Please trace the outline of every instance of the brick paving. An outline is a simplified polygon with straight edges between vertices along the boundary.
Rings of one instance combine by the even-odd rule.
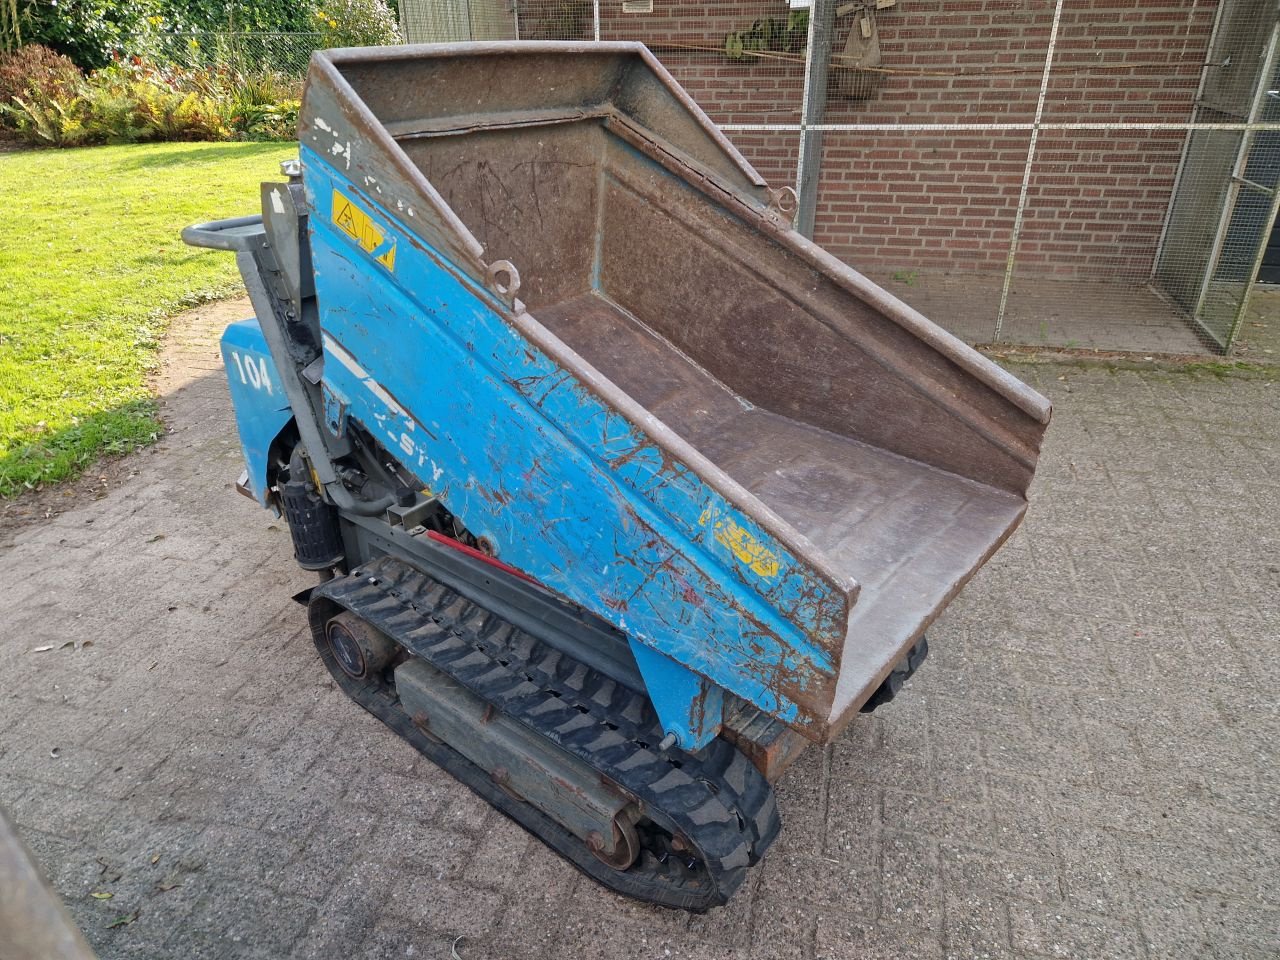
[[[1141,351],[1148,354],[1215,357],[1197,336],[1182,310],[1144,283],[1036,277],[1015,272],[1001,333],[1001,342],[1043,349],[1058,348],[1103,351]],[[933,270],[905,271],[872,268],[866,274],[927,317],[939,319],[948,330],[971,343],[989,343],[993,340],[1004,279],[1003,274]],[[1261,286],[1253,301],[1253,311],[1263,322],[1277,314],[1276,300],[1267,303]]]
[[[418,756],[336,691],[316,659],[292,594],[310,581],[292,565],[287,531],[230,488],[241,466],[213,337],[240,304],[202,310],[176,324],[159,384],[171,430],[108,495],[41,522],[1,529],[4,691],[0,700],[0,798],[101,957],[445,957],[482,958],[1119,958],[1274,957],[1280,949],[1277,669],[1280,606],[1280,391],[1272,378],[1049,367],[1019,368],[1058,405],[1026,525],[935,626],[930,660],[899,699],[825,750],[811,750],[779,787],[785,833],[731,906],[701,918],[646,908],[601,891]],[[71,640],[93,645],[31,652]]]

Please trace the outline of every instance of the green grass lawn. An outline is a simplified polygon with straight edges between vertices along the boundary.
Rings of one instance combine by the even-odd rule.
[[[189,223],[256,212],[259,181],[279,178],[278,162],[296,154],[296,145],[277,143],[168,143],[0,154],[0,497],[71,476],[101,453],[121,453],[156,438],[159,426],[146,382],[169,316],[183,308],[239,289],[232,255],[185,247],[178,234]]]

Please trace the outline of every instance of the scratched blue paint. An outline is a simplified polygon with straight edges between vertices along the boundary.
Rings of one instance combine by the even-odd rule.
[[[833,659],[812,637],[844,637],[845,599],[686,467],[664,455],[642,432],[532,345],[500,315],[497,303],[447,269],[439,255],[399,230],[394,217],[344,180],[336,184],[364,207],[381,230],[399,235],[394,275],[330,223],[335,171],[304,147],[316,283],[325,342],[325,405],[361,422],[458,515],[473,532],[497,543],[500,557],[615,623],[629,635],[783,719],[797,720],[797,704],[781,691],[789,685],[832,681]],[[765,579],[747,569],[717,537],[708,518],[729,518],[777,558],[777,575]]]
[[[229,324],[221,339],[221,350],[236,419],[237,427],[248,474],[249,487],[261,505],[267,506],[268,457],[272,443],[294,416],[284,394],[280,379],[256,318]]]
[[[698,750],[710,743],[718,734],[722,726],[724,701],[722,689],[668,657],[632,639],[630,646],[664,731],[677,734],[680,748],[687,750]]]
[[[841,595],[817,579],[754,521],[730,504],[683,464],[664,460],[663,452],[621,414],[605,405],[547,358],[556,375],[532,377],[519,381],[523,393],[611,469],[619,480],[644,497],[671,520],[683,534],[716,559],[723,572],[779,610],[808,636],[842,636],[848,613]],[[778,561],[778,575],[762,579],[734,557],[726,545],[715,539],[713,521],[730,519],[758,543],[763,544]]]

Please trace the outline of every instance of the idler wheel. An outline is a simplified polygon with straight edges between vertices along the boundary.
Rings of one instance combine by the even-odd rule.
[[[347,675],[357,680],[378,675],[388,666],[398,651],[397,645],[389,638],[351,612],[345,610],[328,621],[325,630],[326,639],[336,662]]]

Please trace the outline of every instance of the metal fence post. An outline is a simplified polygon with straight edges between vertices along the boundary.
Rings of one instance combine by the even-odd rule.
[[[1033,122],[1031,126],[1028,149],[1011,238],[993,336],[994,343],[1000,339],[1015,267],[1017,254],[1023,223],[1030,181],[1049,83],[1051,76],[1058,31],[1062,13],[1064,0],[1056,0],[1044,67]]]
[[[827,95],[827,85],[834,17],[833,0],[811,0],[801,115],[796,182],[798,202],[795,224],[797,231],[812,239],[816,217],[816,203],[821,167],[823,130],[812,128],[824,119]]]

